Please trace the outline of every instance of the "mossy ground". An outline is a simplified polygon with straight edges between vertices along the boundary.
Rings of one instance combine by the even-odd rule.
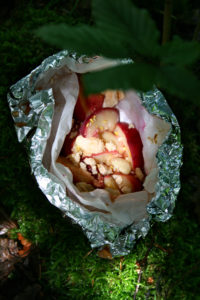
[[[2,18],[0,35],[1,43],[0,103],[1,119],[0,160],[1,176],[1,184],[0,197],[5,209],[18,223],[20,232],[31,241],[39,250],[41,269],[41,277],[37,280],[42,286],[45,299],[133,299],[138,281],[138,261],[142,267],[142,275],[136,299],[180,299],[184,300],[200,299],[200,235],[198,223],[200,191],[198,187],[200,170],[200,146],[198,142],[200,126],[200,111],[195,101],[167,98],[180,123],[182,130],[182,140],[184,147],[184,163],[182,169],[182,189],[179,195],[173,217],[166,223],[158,223],[153,226],[146,239],[139,240],[131,254],[123,258],[119,258],[109,261],[97,257],[95,250],[90,253],[90,245],[80,229],[68,220],[64,219],[59,211],[49,203],[40,191],[31,175],[26,153],[22,145],[18,143],[6,98],[9,86],[26,75],[46,57],[58,51],[49,47],[34,36],[34,30],[41,25],[51,22],[66,22],[70,24],[81,22],[90,22],[90,1],[57,1],[28,1],[16,2],[15,7],[8,11],[9,15]]]

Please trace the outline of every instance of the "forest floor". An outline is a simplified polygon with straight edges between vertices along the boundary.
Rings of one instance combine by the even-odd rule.
[[[0,284],[0,300],[17,299],[117,299],[167,299],[196,300],[200,299],[200,233],[199,229],[200,215],[200,190],[199,185],[200,163],[200,114],[199,105],[192,99],[182,100],[173,98],[165,95],[180,124],[182,131],[182,142],[184,146],[184,159],[181,175],[182,188],[177,201],[173,216],[167,223],[155,223],[145,239],[140,239],[129,256],[108,260],[104,260],[98,257],[96,250],[91,251],[89,243],[79,227],[71,223],[68,219],[64,218],[59,210],[51,205],[39,189],[34,179],[31,175],[26,152],[23,146],[18,143],[6,97],[9,87],[39,65],[43,59],[59,51],[59,49],[51,48],[34,35],[34,30],[44,24],[65,22],[69,24],[76,24],[80,22],[90,23],[90,1],[70,1],[52,0],[50,1],[10,1],[11,5],[4,3],[2,7],[0,26],[1,24],[0,39],[1,43],[0,106],[1,137],[0,142],[0,179],[1,185],[0,189],[1,205],[11,219],[17,222],[18,226],[13,232],[13,238],[17,238],[15,232],[19,231],[26,238],[32,242],[32,248],[30,254],[16,263],[6,280]]]

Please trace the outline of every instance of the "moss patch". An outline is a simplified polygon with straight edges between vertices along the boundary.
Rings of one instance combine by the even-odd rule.
[[[90,13],[90,1],[58,1],[23,1],[9,11],[9,19],[3,18],[1,25],[2,29],[0,35],[1,42],[0,105],[1,116],[0,163],[1,200],[6,210],[19,224],[19,230],[24,236],[32,241],[40,253],[41,275],[38,281],[42,286],[46,298],[51,299],[133,299],[137,287],[139,288],[136,299],[198,299],[200,292],[200,276],[199,272],[200,264],[200,252],[199,248],[200,240],[200,234],[198,229],[199,199],[200,192],[198,188],[200,165],[200,147],[198,142],[200,125],[200,115],[198,107],[188,101],[167,98],[181,125],[184,148],[184,164],[182,170],[182,189],[172,218],[168,223],[154,225],[145,240],[139,240],[132,253],[126,257],[108,261],[97,258],[95,250],[90,253],[90,245],[79,227],[72,225],[70,221],[63,218],[60,212],[48,202],[38,188],[33,177],[31,176],[26,153],[22,145],[18,144],[6,98],[9,86],[13,84],[27,74],[40,63],[46,57],[54,53],[59,49],[53,49],[34,36],[34,30],[41,25],[52,22],[74,24],[80,22],[91,22]],[[141,279],[138,283],[139,274],[142,270]]]

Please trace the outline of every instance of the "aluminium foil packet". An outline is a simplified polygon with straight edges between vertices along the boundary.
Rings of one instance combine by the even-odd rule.
[[[76,73],[90,72],[117,65],[121,63],[129,63],[128,60],[121,61],[104,59],[100,57],[88,58],[84,56],[78,57],[74,54],[70,54],[65,50],[45,59],[42,64],[25,77],[12,86],[8,94],[8,100],[15,126],[19,142],[25,142],[28,151],[31,169],[40,188],[50,202],[57,207],[67,216],[82,227],[91,244],[92,248],[101,248],[108,244],[112,257],[125,255],[130,252],[138,238],[145,237],[149,230],[153,220],[165,222],[172,216],[175,203],[180,187],[180,169],[182,162],[182,146],[180,140],[180,130],[177,120],[160,91],[156,88],[145,93],[136,93],[132,91],[127,92],[126,99],[120,102],[117,107],[120,110],[120,121],[135,122],[142,136],[146,161],[145,165],[147,176],[145,183],[146,194],[140,192],[124,196],[123,201],[116,201],[115,205],[110,205],[110,211],[104,213],[109,204],[103,190],[88,193],[83,195],[78,194],[72,183],[72,174],[63,166],[56,164],[56,160],[58,156],[66,135],[71,130],[73,112],[79,92],[78,82]],[[149,137],[156,127],[161,137],[160,143]],[[147,132],[141,131],[146,121]]]

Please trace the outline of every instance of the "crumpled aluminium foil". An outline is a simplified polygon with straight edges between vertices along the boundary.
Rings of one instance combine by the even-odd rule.
[[[104,221],[100,217],[97,212],[90,212],[83,207],[66,196],[65,188],[60,180],[45,169],[42,163],[42,159],[51,128],[54,109],[54,100],[52,89],[39,91],[35,90],[36,82],[40,75],[50,69],[55,68],[59,68],[67,63],[68,58],[72,59],[77,63],[89,63],[89,59],[85,57],[78,57],[74,54],[70,54],[65,50],[45,59],[42,64],[25,77],[12,86],[8,95],[8,100],[15,126],[19,142],[25,142],[29,154],[31,169],[37,181],[40,188],[51,203],[57,207],[74,222],[80,225],[91,243],[91,247],[102,247],[109,244],[112,257],[126,255],[130,252],[138,238],[145,237],[151,226],[152,220],[166,222],[172,215],[178,193],[180,189],[180,180],[179,176],[182,163],[182,146],[180,140],[180,129],[177,120],[160,91],[155,88],[147,93],[138,93],[144,105],[149,113],[158,116],[167,121],[171,124],[171,129],[164,143],[161,145],[157,154],[157,161],[159,169],[159,179],[156,185],[156,195],[147,206],[148,217],[142,220],[138,223],[134,224],[123,230],[115,225]]]

